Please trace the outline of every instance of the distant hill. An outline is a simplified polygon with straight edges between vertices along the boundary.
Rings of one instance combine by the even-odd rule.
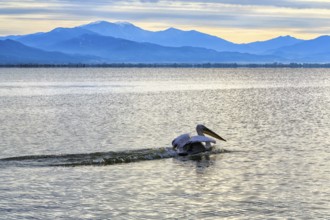
[[[95,22],[85,25],[80,26],[81,28],[92,31],[101,35],[115,37],[140,42],[147,42],[157,44],[164,46],[180,47],[184,46],[199,47],[221,51],[238,52],[253,53],[251,54],[262,53],[278,48],[295,44],[303,41],[290,36],[279,37],[265,41],[261,41],[244,44],[236,44],[215,36],[203,33],[193,30],[189,31],[185,31],[174,28],[169,28],[165,30],[152,32],[142,29],[127,22],[120,22],[114,23],[103,21]]]
[[[11,40],[0,40],[0,64],[29,64],[33,63],[40,64],[57,64],[80,63],[93,63],[96,61],[96,57],[86,56],[73,56],[58,52],[49,52],[34,48],[26,46],[21,43]]]
[[[106,59],[110,62],[155,62],[159,63],[174,62],[251,62],[271,62],[279,60],[279,58],[274,56],[262,56],[247,54],[232,52],[220,52],[208,49],[195,47],[167,47],[149,43],[142,43],[116,38],[97,35],[83,35],[83,36],[59,43],[55,47],[64,52],[72,54],[81,54],[98,56]]]
[[[148,37],[154,33],[155,32],[145,30],[138,27],[130,23],[126,22],[119,22],[113,23],[105,21],[96,21],[98,22],[93,22],[88,24],[79,26],[79,28],[80,28],[91,31],[97,34],[104,36],[109,36],[117,38],[120,38],[133,41],[142,42],[147,42],[146,38],[147,39],[151,37]]]
[[[263,54],[267,54],[272,53],[272,49],[273,50],[287,46],[291,46],[304,41],[290,36],[281,36],[276,38],[275,38],[265,41],[259,41],[246,44],[241,44],[247,46],[247,48],[246,50],[242,49],[241,52],[243,51],[252,53]]]
[[[221,51],[225,51],[232,50],[235,46],[235,44],[215,36],[213,36],[196,31],[183,31],[178,29],[172,28],[167,29],[163,31],[158,31],[154,32],[141,29],[128,22],[121,22],[113,23],[104,21],[100,21],[81,26],[80,27],[94,32],[106,36],[110,36],[140,42],[147,42],[161,45],[163,46],[180,47],[184,46],[199,47]]]
[[[80,36],[84,34],[94,34],[93,32],[77,27],[75,28],[57,28],[49,32],[44,33],[40,33],[25,35],[17,37],[14,38],[15,41],[18,41],[28,46],[35,47],[41,49],[49,49],[49,46],[61,41],[68,40],[72,38]]]
[[[240,63],[257,62],[272,62],[279,58],[271,56],[262,56],[230,52],[219,52],[212,50],[202,48],[186,47],[166,47],[148,43],[142,43],[116,38],[97,35],[91,35],[87,34],[57,44],[56,47],[63,52],[53,52],[45,51],[27,46],[21,43],[11,40],[6,40],[0,41],[0,64],[20,64],[24,63],[49,64],[87,63],[126,63],[130,62],[137,63],[167,63],[180,62],[193,63],[216,62],[222,63],[227,62],[236,62]]]
[[[294,59],[304,61],[309,61],[307,60],[312,59],[315,61],[319,60],[322,62],[329,62],[330,60],[330,59],[328,59],[330,52],[330,36],[321,36],[319,37],[311,40],[307,40],[290,46],[278,48],[279,49],[274,50],[272,54],[275,54],[281,56],[287,57],[291,59]]]
[[[330,36],[323,36],[310,40],[302,40],[289,36],[282,36],[265,41],[260,41],[243,44],[236,44],[215,36],[210,35],[193,30],[189,31],[185,31],[174,28],[170,28],[162,31],[151,31],[145,30],[127,22],[118,22],[114,23],[103,21],[99,21],[71,28],[56,28],[51,31],[25,35],[13,35],[4,37],[0,37],[0,39],[9,39],[21,44],[15,47],[21,47],[21,51],[17,49],[15,53],[9,54],[14,50],[14,46],[9,51],[3,50],[1,52],[2,56],[0,62],[10,61],[9,56],[14,60],[23,60],[27,61],[31,60],[38,62],[36,48],[39,54],[43,53],[43,56],[39,56],[41,61],[56,62],[92,62],[96,63],[105,62],[139,62],[143,63],[152,62],[166,63],[167,62],[194,62],[198,63],[207,62],[227,62],[250,63],[275,62],[283,62],[287,63],[294,62],[330,62]],[[46,53],[46,51],[59,52],[59,54]],[[3,41],[2,46],[10,43]],[[30,56],[28,50],[32,53]]]
[[[195,62],[199,63],[204,62],[270,62],[280,61],[280,58],[273,56],[262,56],[231,52],[216,52],[218,51],[203,48],[191,47],[167,47],[149,43],[141,43],[118,38],[96,35],[90,35],[88,34],[59,43],[53,46],[63,52],[73,54],[93,55],[107,59],[108,62],[155,62],[159,63],[174,62]]]

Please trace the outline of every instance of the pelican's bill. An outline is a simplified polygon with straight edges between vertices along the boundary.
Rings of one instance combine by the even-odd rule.
[[[211,130],[205,127],[204,126],[203,133],[218,139],[223,141],[227,141],[219,135],[214,132]]]

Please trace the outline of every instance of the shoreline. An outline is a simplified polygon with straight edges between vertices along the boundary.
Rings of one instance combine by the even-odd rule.
[[[0,68],[330,68],[330,63],[318,64],[320,63],[291,63],[287,64],[281,63],[266,63],[262,64],[254,63],[243,64],[235,63],[116,63],[94,64],[73,63],[71,64],[36,64],[30,63],[32,64],[0,64]]]

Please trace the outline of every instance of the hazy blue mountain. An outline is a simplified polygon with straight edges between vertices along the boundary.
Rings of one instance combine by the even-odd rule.
[[[77,27],[74,28],[57,28],[49,32],[44,33],[40,33],[25,35],[18,37],[15,38],[15,40],[20,42],[28,46],[34,47],[42,49],[49,49],[49,46],[62,41],[66,40],[83,35],[84,34],[97,34],[87,30]]]
[[[130,40],[138,42],[145,42],[152,43],[164,46],[179,47],[185,46],[198,47],[217,50],[218,51],[242,52],[254,54],[260,54],[271,51],[271,52],[278,48],[295,44],[301,42],[301,40],[288,36],[271,39],[266,41],[254,42],[246,44],[235,44],[218,37],[192,30],[193,31],[185,31],[174,28],[170,28],[162,31],[150,31],[142,29],[127,22],[119,22],[113,23],[105,21],[99,21],[73,28],[57,28],[49,32],[18,36],[12,36],[2,37],[2,40],[6,38],[15,40],[25,44],[31,46],[46,50],[57,50],[52,46],[56,43],[78,37],[84,34],[97,34]]]
[[[330,52],[326,52],[328,53],[321,53],[310,55],[305,56],[302,58],[298,58],[297,57],[296,62],[313,63],[330,63]]]
[[[183,31],[178,29],[172,28],[162,31],[154,32],[148,41],[149,42],[166,46],[172,46],[176,47],[185,46],[199,47],[217,50],[218,51],[234,51],[237,46],[235,44],[215,36],[210,35],[199,32],[194,30],[190,31]]]
[[[10,39],[11,40],[15,40],[23,36],[21,35],[11,35],[7,36],[0,36],[0,40],[5,40]]]
[[[57,64],[80,63],[91,63],[99,61],[97,58],[89,56],[88,57],[82,56],[73,56],[58,52],[49,52],[27,46],[26,46],[21,43],[12,40],[6,39],[8,40],[0,40],[0,64],[24,64],[28,63],[39,64]]]
[[[313,60],[317,60],[319,58],[323,60],[326,55],[330,53],[330,36],[321,36],[319,37],[311,40],[307,40],[297,44],[290,46],[280,48],[276,50],[274,50],[273,54],[284,56],[293,59],[302,59],[306,60],[309,58],[313,58]],[[328,62],[330,61],[329,59]]]
[[[80,28],[91,31],[100,35],[106,36],[110,36],[112,37],[125,39],[140,42],[146,42],[146,39],[149,39],[153,32],[142,29],[130,23],[126,22],[117,22],[113,23],[105,21],[96,21],[98,22],[93,22],[85,25],[79,26]]]
[[[2,41],[0,45],[4,48],[12,44],[8,51],[2,48],[1,55],[2,62],[10,57],[16,61],[19,57],[26,60],[37,60],[37,54],[44,54],[40,58],[43,63],[45,60],[57,62],[62,62],[60,58],[55,56],[55,54],[47,54],[46,50],[62,52],[63,61],[66,57],[69,63],[79,60],[86,62],[117,62],[196,62],[200,63],[205,62],[251,62],[255,63],[266,62],[330,62],[329,56],[330,52],[330,36],[322,36],[312,40],[302,40],[289,36],[283,36],[265,41],[261,41],[244,44],[235,44],[215,36],[210,35],[195,31],[185,31],[174,28],[170,28],[162,31],[147,31],[126,22],[119,22],[113,23],[104,21],[100,21],[72,28],[57,28],[49,32],[24,35],[13,35],[5,37],[1,37],[0,39],[11,39],[23,43],[15,46],[13,41]],[[70,56],[64,53],[70,53]],[[37,51],[36,48],[41,49]]]
[[[247,46],[247,48],[243,48],[240,50],[238,51],[244,52],[242,51],[253,53],[258,53],[256,54],[263,53],[271,53],[271,51],[279,48],[287,46],[291,46],[301,42],[303,42],[303,40],[299,39],[289,36],[281,36],[279,37],[264,41],[259,41],[246,44],[241,44],[242,47],[243,45]]]
[[[213,50],[194,47],[167,47],[149,43],[141,43],[123,39],[105,36],[87,34],[76,38],[75,38],[53,45],[59,50],[66,53],[77,54],[92,55],[105,58],[109,62],[156,62],[160,63],[173,62],[196,62],[200,63],[205,62],[274,62],[284,60],[274,56],[262,56],[230,52],[220,52]]]
[[[163,31],[158,31],[154,32],[141,29],[128,22],[120,22],[114,23],[103,21],[95,22],[85,25],[79,27],[92,31],[101,35],[114,37],[140,42],[147,42],[165,46],[180,47],[185,46],[200,47],[222,51],[234,51],[237,45],[225,40],[218,37],[206,34],[196,31],[183,31],[178,29],[172,28],[167,29]]]
[[[99,21],[73,28],[57,28],[49,32],[18,36],[9,36],[6,38],[16,40],[26,45],[48,50],[54,50],[53,45],[59,42],[80,36],[84,34],[97,34],[130,40],[138,42],[147,42],[157,44],[164,46],[180,47],[185,46],[200,47],[222,51],[235,51],[237,45],[217,37],[196,31],[183,31],[178,29],[172,28],[162,31],[155,32],[144,30],[127,22],[118,22],[114,23],[103,21]]]
[[[135,26],[133,24],[126,22],[120,22],[114,23],[103,21],[95,22],[85,25],[79,27],[92,31],[101,35],[115,37],[140,42],[147,42],[165,46],[180,47],[184,46],[199,47],[220,51],[241,52],[256,54],[266,53],[270,51],[281,47],[293,45],[303,41],[290,36],[282,36],[272,39],[264,41],[260,41],[244,44],[237,44],[230,42],[218,37],[203,33],[193,30],[189,31],[185,31],[174,28],[170,28],[162,31],[148,31]]]

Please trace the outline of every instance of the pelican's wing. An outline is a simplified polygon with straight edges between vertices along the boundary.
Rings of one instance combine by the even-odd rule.
[[[192,136],[189,141],[188,143],[190,144],[204,142],[216,143],[217,142],[213,139],[205,136]]]
[[[178,148],[183,147],[188,143],[190,139],[190,135],[188,134],[183,134],[179,136],[172,141],[172,145],[174,148]]]

